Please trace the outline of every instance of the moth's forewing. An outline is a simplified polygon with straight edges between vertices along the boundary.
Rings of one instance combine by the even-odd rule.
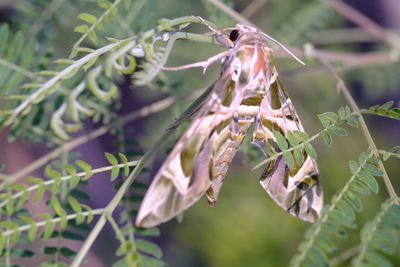
[[[304,152],[304,162],[296,165],[295,169],[289,169],[282,156],[268,163],[260,179],[260,183],[276,203],[292,215],[298,217],[303,220],[313,222],[319,217],[323,206],[323,197],[322,190],[319,179],[319,173],[316,162]],[[269,67],[272,69],[269,87],[260,106],[260,111],[254,129],[253,138],[253,142],[257,145],[264,151],[271,151],[280,152],[273,134],[273,130],[278,131],[287,139],[288,132],[295,130],[304,131],[301,123],[292,103],[281,85],[278,74],[274,67]]]
[[[206,191],[210,205],[215,203],[226,172],[233,157],[244,136],[248,126],[232,133],[232,129],[237,128],[237,121],[234,119],[238,105],[242,102],[243,95],[239,90],[235,90],[237,80],[237,76],[230,74],[232,66],[228,60],[224,65],[225,70],[214,86],[213,90],[196,117],[180,139],[157,173],[141,205],[136,221],[136,226],[151,227],[167,221],[186,209],[197,201]]]

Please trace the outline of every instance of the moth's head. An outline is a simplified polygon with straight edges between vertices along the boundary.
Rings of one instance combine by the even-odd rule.
[[[245,34],[248,33],[253,33],[257,32],[257,29],[253,27],[241,24],[236,24],[235,28],[232,30],[229,36],[229,39],[233,42],[237,41],[240,38]]]

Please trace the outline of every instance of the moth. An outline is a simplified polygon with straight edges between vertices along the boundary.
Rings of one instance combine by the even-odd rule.
[[[268,158],[267,150],[280,152],[274,132],[278,130],[286,140],[290,130],[304,131],[303,127],[292,103],[284,89],[273,61],[272,49],[268,46],[269,36],[252,27],[239,24],[231,32],[229,36],[220,31],[219,41],[228,46],[228,50],[212,59],[222,58],[221,76],[214,84],[211,92],[200,108],[197,115],[181,137],[157,173],[143,200],[136,219],[136,225],[142,227],[152,227],[171,219],[194,204],[205,194],[211,207],[217,202],[219,193],[230,164],[244,138],[248,133],[249,129],[253,124],[252,141]],[[281,155],[267,163],[259,181],[261,185],[276,203],[290,214],[306,221],[313,222],[319,217],[323,206],[323,195],[317,165],[314,159],[304,153],[304,161],[290,169]],[[210,61],[190,65],[205,67]]]

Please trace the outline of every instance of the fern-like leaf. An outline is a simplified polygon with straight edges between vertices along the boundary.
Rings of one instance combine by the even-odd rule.
[[[291,266],[327,265],[329,264],[329,255],[336,251],[336,247],[332,238],[335,236],[341,239],[345,238],[347,234],[345,228],[356,229],[355,218],[355,211],[360,212],[362,209],[361,201],[358,195],[363,194],[370,194],[370,191],[377,192],[378,185],[374,177],[382,175],[377,164],[379,160],[374,156],[372,150],[368,148],[367,152],[361,152],[358,162],[352,161],[349,164],[352,175],[341,191],[332,199],[331,204],[325,206],[320,219],[310,227],[305,236],[305,241],[299,245],[299,253],[292,258]]]
[[[395,266],[382,254],[390,254],[399,253],[400,235],[400,205],[396,203],[398,199],[392,199],[382,203],[382,208],[373,220],[365,225],[361,232],[361,242],[358,255],[353,259],[352,264],[354,266],[362,266],[366,265],[371,266]]]

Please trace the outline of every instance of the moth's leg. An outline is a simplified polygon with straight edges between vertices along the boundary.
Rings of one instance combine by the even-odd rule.
[[[205,72],[208,67],[209,66],[221,58],[222,58],[229,54],[231,50],[227,50],[209,58],[207,60],[193,63],[185,65],[178,66],[174,67],[161,67],[162,70],[171,71],[176,71],[180,70],[193,68],[198,67],[202,67],[203,69],[203,73]]]

